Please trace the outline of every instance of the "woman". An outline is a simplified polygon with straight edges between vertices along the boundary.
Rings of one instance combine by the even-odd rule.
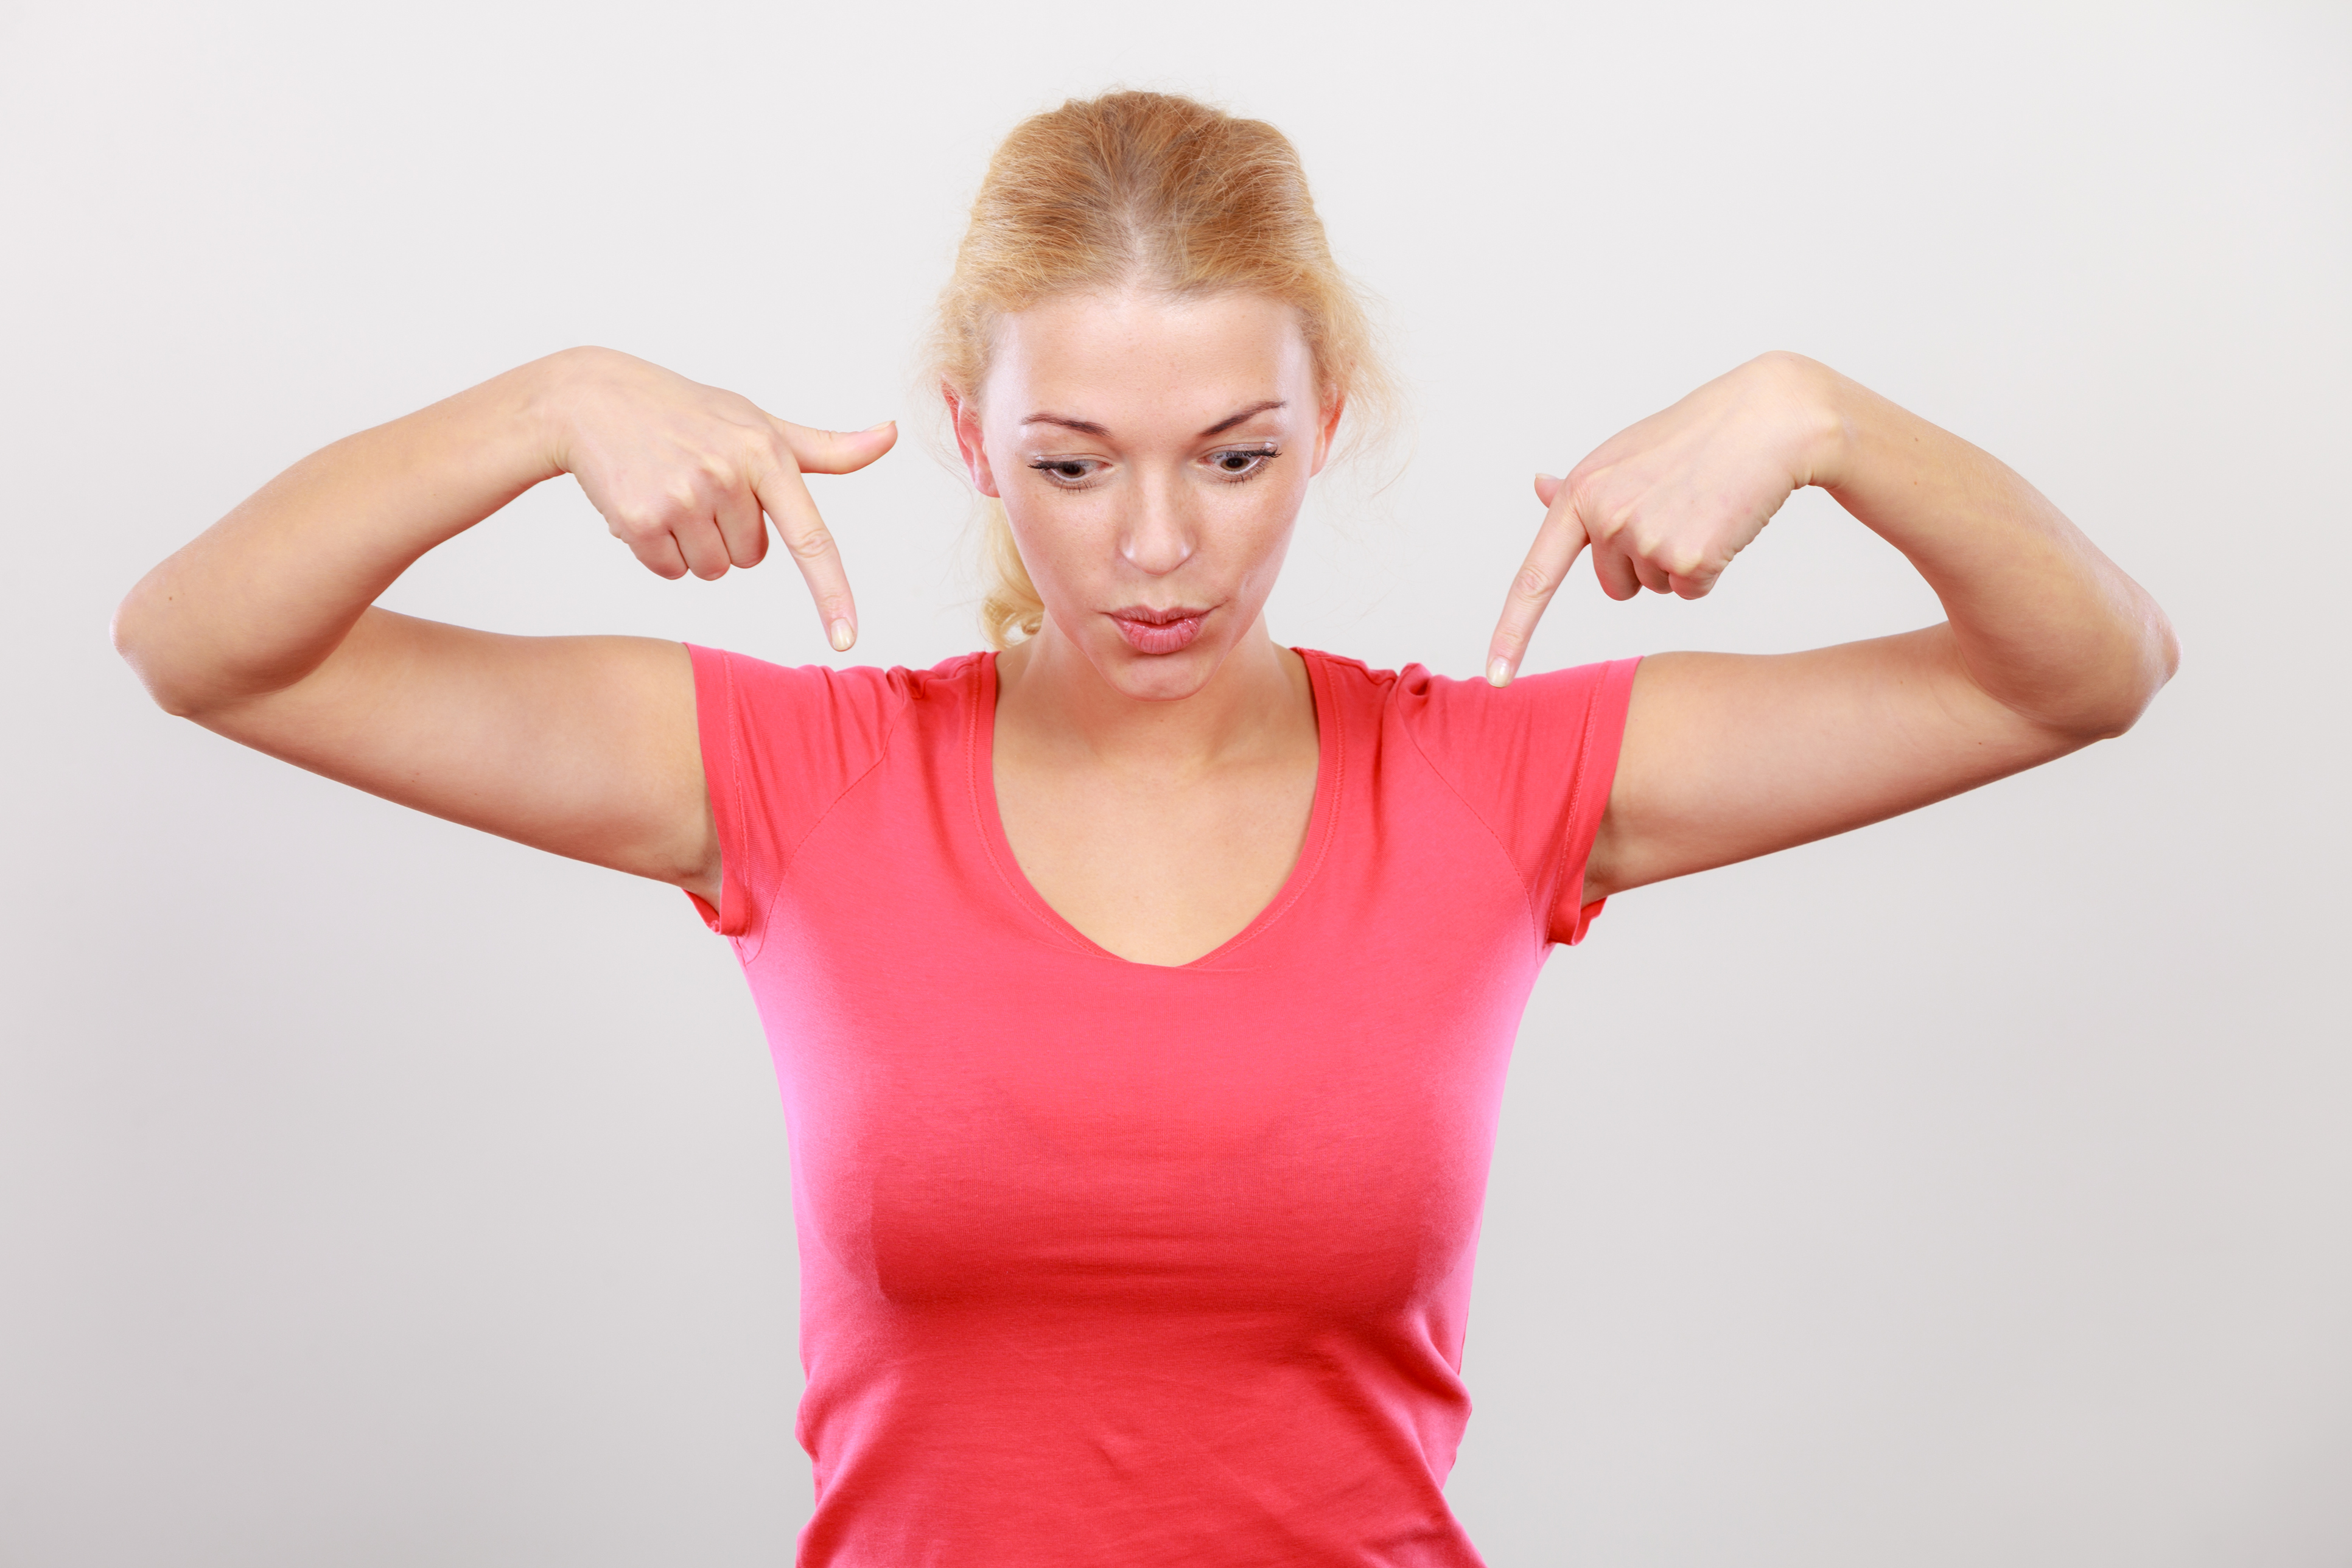
[[[994,158],[941,306],[937,369],[961,456],[992,512],[1000,576],[986,608],[992,650],[920,670],[798,668],[643,639],[506,637],[393,616],[371,603],[419,554],[568,471],[646,567],[668,578],[759,563],[771,519],[793,552],[836,650],[856,639],[850,585],[799,476],[863,468],[895,435],[810,431],[624,354],[580,349],[538,362],[304,459],[149,575],[123,604],[116,637],[163,706],[252,746],[452,820],[682,887],[737,947],[769,1029],[793,1139],[808,1387],[800,1422],[819,1490],[802,1559],[820,1563],[1474,1563],[1440,1490],[1468,1412],[1458,1373],[1473,1246],[1507,1049],[1538,968],[1616,892],[1844,831],[2031,766],[2127,728],[2174,668],[2173,637],[2157,606],[2035,491],[1996,461],[1811,361],[1777,353],[1738,367],[1536,487],[1548,512],[1495,632],[1486,683],[1387,671],[1273,642],[1262,615],[1309,480],[1384,380],[1288,145],[1274,130],[1159,94],[1114,94],[1025,122]],[[1779,658],[1673,655],[1514,679],[1537,617],[1584,550],[1607,592],[1702,595],[1796,487],[1821,485],[1919,568],[1951,619],[1913,634]]]

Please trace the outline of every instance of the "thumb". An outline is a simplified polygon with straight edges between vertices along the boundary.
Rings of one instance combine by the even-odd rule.
[[[800,426],[782,420],[773,420],[803,472],[842,474],[856,471],[880,458],[895,445],[897,435],[895,421],[887,421],[860,432],[843,433]]]
[[[1534,478],[1534,489],[1540,502],[1548,509],[1552,505],[1562,483],[1560,478],[1539,472]]]

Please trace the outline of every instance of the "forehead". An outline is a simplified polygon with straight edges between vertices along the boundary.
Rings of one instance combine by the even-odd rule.
[[[1251,403],[1284,398],[1297,410],[1312,407],[1312,357],[1294,309],[1255,294],[1223,294],[1190,298],[1132,291],[1056,296],[1000,320],[984,403],[992,422],[1017,423],[1042,410],[1104,425],[1115,433],[1167,425],[1189,434]]]

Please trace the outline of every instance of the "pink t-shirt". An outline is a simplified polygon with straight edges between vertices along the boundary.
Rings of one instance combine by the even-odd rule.
[[[1234,1568],[1477,1563],[1442,1493],[1469,1409],[1459,1370],[1475,1238],[1508,1053],[1536,973],[1553,943],[1577,942],[1598,906],[1581,904],[1582,868],[1609,795],[1635,660],[1523,678],[1503,689],[1305,651],[1321,737],[1317,790],[1304,847],[1287,882],[1246,930],[1189,965],[1145,966],[1106,952],[1054,913],[1023,877],[1003,837],[992,784],[993,655],[961,656],[930,670],[789,668],[694,647],[701,746],[725,863],[720,909],[697,905],[735,943],[766,1026],[789,1123],[803,1277],[801,1440],[814,1460],[816,1500],[799,1561],[859,1568]]]

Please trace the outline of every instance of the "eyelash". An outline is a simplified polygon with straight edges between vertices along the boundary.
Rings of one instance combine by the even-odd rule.
[[[1213,465],[1229,458],[1249,458],[1257,459],[1249,468],[1237,472],[1218,468],[1221,482],[1232,484],[1245,483],[1262,474],[1270,462],[1280,456],[1280,447],[1270,445],[1262,447],[1227,448],[1211,455]],[[1045,458],[1027,464],[1057,488],[1073,490],[1091,488],[1087,481],[1091,476],[1081,476],[1076,479],[1056,474],[1055,470],[1075,464],[1093,460],[1075,458]]]

